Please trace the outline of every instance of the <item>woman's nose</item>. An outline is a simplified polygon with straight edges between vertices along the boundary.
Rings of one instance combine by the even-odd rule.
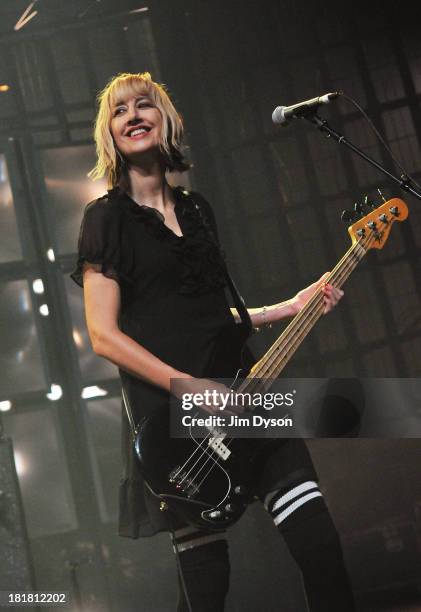
[[[131,124],[139,121],[140,117],[140,113],[139,109],[133,109],[129,111],[128,118],[128,123]]]
[[[128,116],[128,121],[131,122],[139,121],[142,115],[142,108],[138,108],[140,107],[134,102],[133,104],[129,103],[128,107],[127,118]]]

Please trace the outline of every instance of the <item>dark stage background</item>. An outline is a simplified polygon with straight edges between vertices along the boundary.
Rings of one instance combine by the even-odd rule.
[[[104,184],[92,183],[86,176],[93,164],[92,124],[95,114],[95,94],[119,71],[150,71],[155,80],[166,83],[185,119],[192,170],[188,176],[173,178],[202,192],[213,204],[233,276],[250,307],[283,301],[330,269],[350,245],[340,213],[367,194],[378,200],[377,187],[388,197],[402,195],[376,171],[299,120],[283,130],[271,123],[272,109],[342,88],[363,105],[409,173],[421,181],[421,45],[418,13],[403,4],[267,1],[257,2],[185,0],[137,1],[39,0],[34,7],[39,13],[17,32],[12,29],[28,2],[7,0],[0,5],[0,83],[10,88],[0,93],[0,292],[1,348],[0,409],[5,434],[12,439],[32,562],[26,572],[39,590],[69,590],[73,596],[72,610],[142,612],[173,610],[176,593],[175,566],[167,534],[148,540],[130,541],[116,537],[117,495],[120,464],[120,395],[116,368],[92,354],[86,330],[81,291],[69,278],[75,259],[76,241],[84,204],[104,192]],[[421,610],[420,581],[421,505],[420,440],[325,440],[309,442],[329,505],[340,530],[360,610]],[[406,223],[396,225],[383,252],[371,252],[346,286],[346,296],[337,310],[321,321],[286,371],[294,377],[421,377],[421,322],[420,307],[421,205],[409,196],[410,216]],[[230,535],[233,569],[228,611],[302,612],[305,608],[299,575],[264,511],[254,504]],[[369,154],[392,168],[391,162],[360,115],[341,99],[320,112]],[[252,346],[259,355],[280,334],[280,326],[252,337]],[[0,539],[11,542],[5,517],[17,491],[3,497],[0,515]],[[15,481],[9,475],[0,488]]]

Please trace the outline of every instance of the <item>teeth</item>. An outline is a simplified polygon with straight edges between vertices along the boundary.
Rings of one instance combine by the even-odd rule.
[[[147,132],[148,131],[144,128],[140,128],[135,130],[130,133],[130,136],[134,136],[139,134]]]

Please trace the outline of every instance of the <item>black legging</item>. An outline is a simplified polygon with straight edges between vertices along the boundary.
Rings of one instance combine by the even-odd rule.
[[[355,608],[351,587],[344,563],[339,536],[326,505],[315,482],[301,483],[287,491],[272,492],[264,506],[271,514],[291,553],[302,573],[309,612],[353,612]],[[225,598],[228,592],[230,567],[227,544],[222,534],[210,536],[187,527],[176,531],[176,538],[180,562],[192,612],[223,612]],[[180,593],[177,612],[189,612],[180,579]],[[208,536],[212,541],[206,542]]]
[[[224,612],[224,603],[229,587],[230,566],[228,552],[227,540],[220,540],[202,545],[180,553],[180,561],[185,585],[187,590],[192,612]],[[176,612],[190,612],[186,600],[183,585],[179,574],[179,598]]]

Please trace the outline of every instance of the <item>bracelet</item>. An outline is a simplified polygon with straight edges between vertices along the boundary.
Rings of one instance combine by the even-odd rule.
[[[268,328],[272,328],[272,323],[266,321],[267,306],[263,306],[261,314],[262,318],[262,322],[261,326],[256,327],[253,329],[257,332],[260,332],[260,328],[264,326]]]
[[[263,306],[262,311],[262,327],[268,327],[269,329],[272,327],[272,323],[271,323],[268,321],[266,321],[266,315],[268,308],[267,306]]]
[[[266,325],[267,328],[271,329],[272,327],[272,322],[267,322],[265,321],[266,317],[266,315],[268,308],[267,306],[263,306],[262,312],[263,320],[263,324]]]

